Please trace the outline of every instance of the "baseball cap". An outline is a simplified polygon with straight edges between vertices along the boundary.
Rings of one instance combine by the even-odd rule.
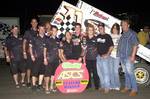
[[[101,22],[98,24],[98,28],[100,26],[104,27],[105,25],[105,24]]]

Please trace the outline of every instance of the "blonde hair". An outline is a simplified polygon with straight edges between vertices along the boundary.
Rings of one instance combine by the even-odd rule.
[[[86,35],[88,35],[88,31],[90,27],[91,28],[93,29],[93,34],[95,34],[95,29],[93,25],[89,24],[88,25],[86,28]]]

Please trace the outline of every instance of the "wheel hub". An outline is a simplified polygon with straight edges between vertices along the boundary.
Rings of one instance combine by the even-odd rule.
[[[149,74],[147,70],[143,68],[136,68],[134,71],[137,82],[137,83],[142,84],[146,83],[147,82],[149,78]]]

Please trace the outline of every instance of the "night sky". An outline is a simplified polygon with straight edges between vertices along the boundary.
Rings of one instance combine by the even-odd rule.
[[[51,15],[55,14],[55,13],[62,1],[62,0],[3,0],[3,4],[1,0],[0,11],[0,16],[3,17],[20,17],[20,20],[21,30],[25,30],[26,29],[29,22],[32,17],[36,17],[38,15]],[[122,18],[122,16],[118,16],[122,13],[127,13],[133,21],[135,23],[135,27],[140,27],[144,24],[150,24],[150,19],[149,10],[148,6],[145,5],[149,4],[148,1],[149,0],[141,0],[143,1],[136,0],[133,3],[133,0],[82,0],[97,8],[104,11],[105,12],[118,18]],[[74,5],[76,5],[78,1],[79,0],[63,0],[66,1]],[[145,7],[142,7],[143,6]]]

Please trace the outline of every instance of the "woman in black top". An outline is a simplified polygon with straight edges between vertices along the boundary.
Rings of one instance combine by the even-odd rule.
[[[86,62],[86,66],[88,70],[89,74],[89,79],[90,77],[89,82],[87,88],[91,88],[92,87],[91,82],[91,78],[92,76],[90,75],[93,75],[95,89],[97,90],[99,87],[99,78],[97,73],[96,62],[97,52],[96,41],[96,37],[94,36],[95,32],[94,30],[95,30],[93,26],[91,25],[90,24],[87,28],[87,32],[86,43],[87,48],[86,46],[86,53],[85,58]]]
[[[65,41],[62,42],[60,53],[61,53],[61,61],[63,62],[69,59],[72,59],[72,53],[73,55],[72,50],[72,44],[73,46],[72,39],[72,34],[70,32],[66,32],[65,37]]]

